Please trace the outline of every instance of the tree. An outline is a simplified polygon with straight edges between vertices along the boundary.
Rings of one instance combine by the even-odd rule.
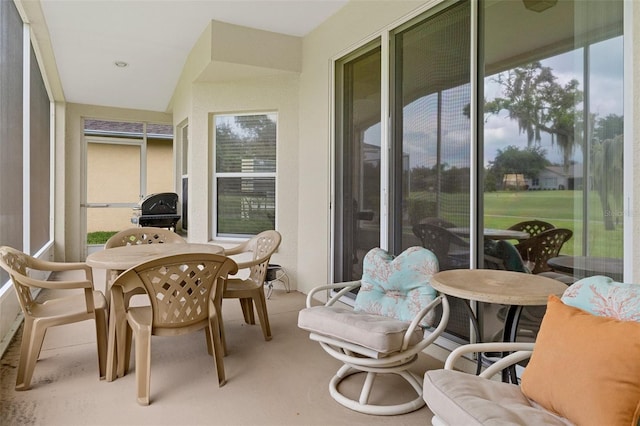
[[[489,170],[497,183],[502,181],[504,175],[509,174],[522,174],[526,178],[534,178],[550,163],[546,158],[546,151],[539,146],[535,145],[522,150],[515,146],[509,146],[502,150],[498,150],[495,159],[489,163]]]
[[[623,126],[624,122],[623,117],[615,114],[610,114],[605,117],[594,120],[598,123],[594,130],[594,138],[599,141],[603,141],[614,138],[619,135],[623,135]]]
[[[501,85],[504,96],[485,103],[485,114],[496,114],[503,110],[507,111],[510,119],[517,120],[520,132],[526,132],[529,147],[539,144],[542,132],[550,134],[553,142],[558,145],[563,155],[563,166],[567,169],[575,146],[581,143],[586,132],[581,112],[576,108],[585,98],[577,80],[573,79],[564,85],[558,84],[551,68],[542,66],[540,62],[536,61],[500,74],[494,80]],[[593,136],[590,142],[590,160],[592,185],[599,195],[603,212],[605,229],[610,230],[615,228],[614,217],[621,213],[622,193],[623,117],[611,114],[604,118],[597,119],[592,113],[589,120],[593,128]],[[510,160],[495,166],[509,168],[514,161]],[[509,156],[516,153],[504,152]],[[500,174],[496,173],[495,177],[499,178]]]
[[[583,92],[578,89],[579,84],[577,80],[573,79],[563,86],[557,82],[551,68],[542,66],[540,62],[535,61],[527,65],[510,70],[497,76],[494,80],[501,85],[505,97],[497,97],[493,100],[485,103],[485,112],[489,114],[496,114],[503,110],[507,111],[510,119],[517,120],[520,133],[526,133],[529,147],[541,141],[541,133],[545,132],[551,135],[553,143],[559,146],[563,154],[564,167],[568,166],[576,141],[575,129],[581,127],[577,124],[581,121],[580,112],[576,107],[583,99]]]
[[[623,154],[624,150],[623,141],[623,121],[621,116],[610,115],[605,118],[598,120],[598,125],[594,130],[594,142],[591,147],[591,174],[593,178],[593,189],[597,191],[601,202],[605,230],[615,230],[616,220],[622,215],[623,203]]]

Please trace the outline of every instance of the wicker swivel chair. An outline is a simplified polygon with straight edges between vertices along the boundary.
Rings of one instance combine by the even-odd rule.
[[[429,284],[432,275],[438,271],[437,259],[433,253],[421,247],[410,247],[395,258],[380,248],[371,249],[364,258],[364,271],[362,280],[321,286],[312,289],[308,294],[306,308],[300,311],[297,326],[309,332],[312,340],[318,341],[323,350],[343,364],[329,382],[329,391],[334,400],[347,408],[367,414],[380,415],[395,415],[411,412],[424,406],[421,383],[409,369],[418,360],[418,355],[444,331],[449,317],[449,305],[446,297],[438,294]],[[417,395],[415,399],[391,405],[376,404],[371,395],[376,375],[396,374],[411,386]],[[366,375],[359,398],[353,400],[340,388],[340,383],[349,376],[360,373]],[[342,307],[337,303],[342,296],[356,288],[360,288],[353,309]],[[314,294],[330,289],[338,291],[325,305],[313,306]],[[442,305],[442,314],[438,323],[435,308]],[[384,386],[385,381],[380,381],[380,386]]]
[[[226,277],[237,272],[237,266],[234,261],[224,256],[206,253],[194,253],[167,256],[142,263],[122,273],[113,284],[113,312],[119,317],[125,317],[130,330],[121,330],[115,335],[126,336],[126,342],[117,342],[118,349],[124,344],[124,351],[130,353],[132,332],[135,337],[135,359],[137,398],[139,404],[148,406],[150,397],[150,361],[151,335],[172,336],[193,332],[204,328],[208,351],[213,356],[220,387],[226,382],[223,361],[223,351],[220,332],[220,310],[222,293]],[[124,295],[139,290],[146,293],[150,302],[148,306],[126,306]],[[112,340],[108,343],[110,352],[116,349],[116,342]]]
[[[47,329],[50,327],[88,320],[95,321],[98,355],[99,375],[101,379],[105,377],[107,356],[107,327],[108,313],[106,300],[102,292],[94,290],[92,269],[83,263],[62,263],[46,261],[34,258],[18,250],[8,247],[0,247],[0,265],[11,277],[24,317],[24,327],[15,390],[28,390],[31,386],[31,380]],[[32,278],[29,274],[35,271],[47,272],[80,271],[84,274],[82,279],[49,281]],[[67,294],[39,302],[33,299],[31,291],[36,289],[52,289]],[[78,294],[76,289],[82,289],[82,293]]]
[[[272,336],[268,317],[264,287],[270,259],[281,243],[281,234],[273,229],[262,232],[245,242],[229,249],[225,249],[225,256],[238,256],[238,271],[247,270],[249,274],[247,278],[231,277],[227,280],[223,295],[223,299],[235,298],[240,300],[245,322],[249,324],[255,324],[254,310],[252,306],[255,306],[265,340],[271,340]],[[223,337],[224,344],[224,327],[222,327]],[[242,256],[249,256],[248,261]]]

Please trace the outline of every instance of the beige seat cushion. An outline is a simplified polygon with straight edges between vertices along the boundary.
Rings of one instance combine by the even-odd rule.
[[[389,354],[400,350],[403,338],[409,326],[408,322],[400,321],[392,318],[360,312],[355,312],[351,309],[334,306],[316,306],[299,311],[298,326],[307,331],[360,345],[383,354]],[[424,334],[421,328],[417,327],[410,339],[410,346],[415,345],[423,339]]]
[[[423,390],[427,404],[433,413],[447,424],[452,425],[506,425],[510,424],[519,425],[572,425],[568,421],[545,410],[525,397],[518,386],[497,381],[489,380],[474,375],[452,370],[433,370],[425,373]]]

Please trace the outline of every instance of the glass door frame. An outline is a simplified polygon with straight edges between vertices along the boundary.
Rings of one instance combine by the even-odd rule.
[[[87,180],[89,176],[88,172],[88,147],[90,143],[104,144],[113,145],[136,146],[140,148],[139,167],[139,187],[140,191],[139,198],[142,199],[146,193],[147,179],[147,140],[146,123],[143,123],[143,135],[141,139],[127,138],[120,138],[116,137],[112,138],[96,136],[87,136],[83,133],[82,158],[81,189],[80,212],[80,233],[81,239],[80,243],[81,251],[85,257],[88,253],[87,236],[87,214],[89,208],[133,208],[137,206],[137,203],[111,203],[89,202],[87,200],[88,185]]]

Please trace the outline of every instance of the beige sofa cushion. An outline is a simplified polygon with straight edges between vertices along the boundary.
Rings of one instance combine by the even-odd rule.
[[[383,316],[359,312],[336,306],[317,306],[301,310],[298,319],[298,326],[307,331],[360,345],[383,354],[389,354],[400,351],[404,335],[408,329],[410,323]],[[418,326],[410,338],[410,346],[415,345],[423,339],[424,331]]]
[[[423,389],[426,402],[433,413],[447,424],[452,425],[506,425],[510,424],[519,425],[572,425],[568,421],[545,410],[525,397],[518,386],[497,381],[489,380],[474,375],[452,370],[433,370],[425,373]]]

